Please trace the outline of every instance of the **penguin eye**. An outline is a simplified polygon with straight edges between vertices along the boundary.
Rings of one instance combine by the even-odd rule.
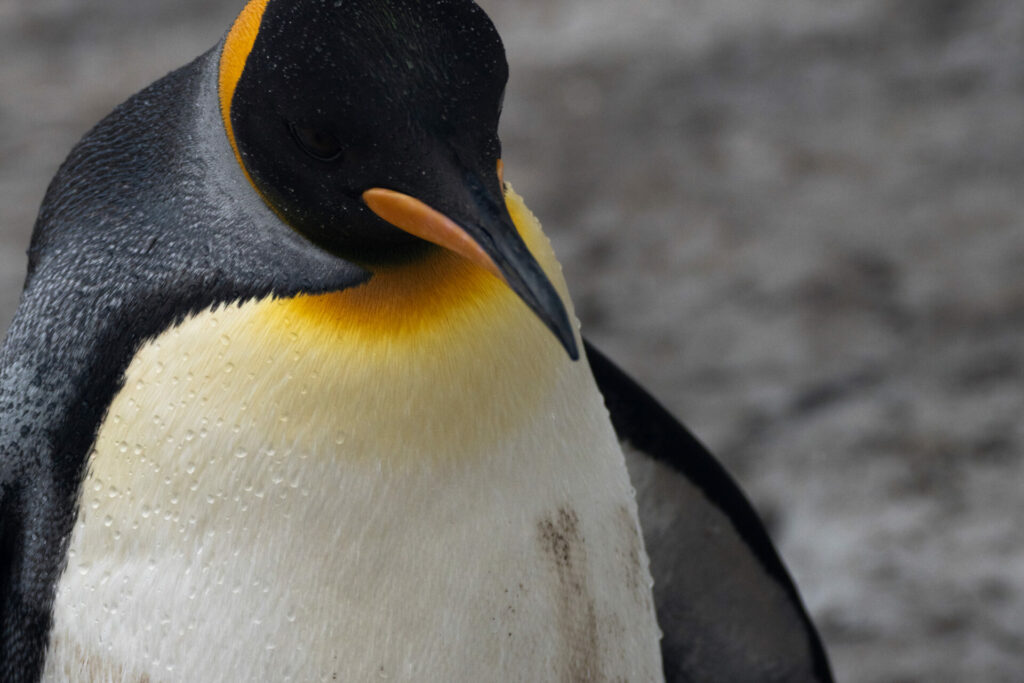
[[[326,162],[335,160],[341,156],[343,150],[340,141],[333,134],[328,131],[289,122],[288,127],[290,134],[303,151],[317,160]]]

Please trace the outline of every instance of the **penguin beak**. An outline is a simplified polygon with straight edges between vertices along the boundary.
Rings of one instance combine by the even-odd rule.
[[[363,201],[377,216],[408,233],[457,253],[503,280],[550,330],[560,342],[572,360],[579,360],[579,351],[573,328],[561,298],[521,238],[501,196],[495,197],[474,174],[466,174],[461,184],[465,189],[455,201],[447,200],[444,213],[414,197],[390,189],[372,188],[362,194]],[[498,172],[499,184],[502,170],[499,161]]]

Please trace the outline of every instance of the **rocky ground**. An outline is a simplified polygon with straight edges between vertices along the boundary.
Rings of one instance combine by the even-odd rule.
[[[491,0],[485,3],[506,39],[513,71],[502,126],[508,177],[529,200],[556,243],[588,334],[653,390],[705,440],[743,484],[764,515],[819,624],[841,681],[1022,681],[1024,670],[1024,181],[1024,4],[1011,0],[777,0],[771,3],[715,0]],[[73,142],[121,99],[215,43],[242,0],[0,0],[0,324],[6,325],[17,299],[30,227],[47,181]]]

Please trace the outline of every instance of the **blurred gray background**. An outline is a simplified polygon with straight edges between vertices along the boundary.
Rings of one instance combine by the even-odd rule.
[[[542,219],[562,259],[587,333],[653,391],[719,455],[760,508],[821,629],[841,681],[1024,681],[1024,54],[1024,2],[1011,0],[490,0],[484,2],[506,40],[512,72],[502,128],[508,177]],[[244,0],[0,0],[0,328],[5,329],[18,298],[31,226],[47,182],[72,144],[119,101],[217,42]]]

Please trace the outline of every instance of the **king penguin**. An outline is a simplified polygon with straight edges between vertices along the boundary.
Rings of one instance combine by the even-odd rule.
[[[497,129],[508,72],[503,46],[491,22],[471,0],[250,0],[218,46],[123,103],[76,145],[48,188],[32,239],[25,287],[0,360],[0,681],[40,681],[730,681],[829,681],[829,663],[799,595],[751,505],[713,457],[653,399],[580,336],[561,271],[538,222],[503,178]]]

